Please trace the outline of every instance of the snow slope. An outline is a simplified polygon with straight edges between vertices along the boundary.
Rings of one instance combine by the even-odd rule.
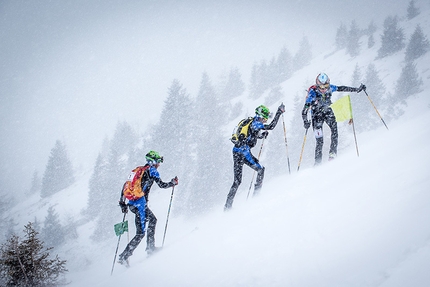
[[[130,286],[374,286],[428,286],[430,282],[430,228],[428,224],[430,217],[430,200],[428,171],[430,154],[427,144],[430,134],[430,114],[429,107],[411,107],[415,115],[406,121],[401,120],[391,123],[389,132],[381,125],[380,129],[360,135],[360,158],[353,147],[333,161],[314,168],[307,168],[266,183],[261,195],[246,200],[246,192],[237,194],[233,211],[225,213],[220,209],[192,222],[174,218],[170,220],[164,251],[146,259],[143,242],[131,258],[131,268],[116,265],[113,276],[109,276],[115,244],[112,239],[110,249],[84,272],[71,274],[72,286],[119,286],[123,284]],[[159,219],[157,243],[161,244],[164,221]],[[416,108],[422,112],[415,114]],[[120,249],[125,243],[124,237]]]

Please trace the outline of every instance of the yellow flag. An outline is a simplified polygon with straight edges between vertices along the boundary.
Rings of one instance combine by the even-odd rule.
[[[351,105],[350,96],[348,95],[339,99],[331,105],[331,107],[335,115],[336,119],[337,122],[341,122],[343,121],[352,119],[352,109]]]

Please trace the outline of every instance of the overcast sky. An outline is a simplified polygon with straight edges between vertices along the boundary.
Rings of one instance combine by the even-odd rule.
[[[100,148],[104,135],[110,136],[118,120],[126,120],[141,132],[157,121],[168,87],[176,77],[192,95],[196,94],[202,73],[206,71],[214,82],[233,66],[238,66],[247,85],[251,67],[254,62],[276,56],[284,45],[294,54],[302,37],[307,36],[311,42],[314,53],[319,53],[332,46],[337,27],[343,22],[348,24],[355,19],[363,29],[373,18],[378,25],[383,21],[377,15],[397,14],[404,15],[408,1],[378,1],[361,1],[343,0],[327,2],[314,1],[127,1],[0,1],[0,186],[3,190],[19,177],[24,178],[23,187],[28,188],[32,173],[37,169],[42,177],[51,148],[57,139],[63,140],[75,166],[90,167]]]

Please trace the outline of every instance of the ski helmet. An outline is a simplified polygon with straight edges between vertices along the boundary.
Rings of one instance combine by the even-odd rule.
[[[316,80],[316,84],[319,90],[321,91],[325,91],[329,88],[330,84],[330,80],[327,74],[323,73],[321,73],[317,76]]]
[[[151,150],[146,155],[146,159],[148,162],[161,163],[163,162],[163,157],[159,155],[159,153],[155,151]]]
[[[262,117],[267,120],[269,117],[270,113],[269,109],[265,106],[264,105],[260,105],[260,106],[256,108],[255,112],[257,115]]]

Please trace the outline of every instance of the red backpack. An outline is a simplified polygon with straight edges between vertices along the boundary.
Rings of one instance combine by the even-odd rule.
[[[136,200],[144,196],[145,194],[142,189],[141,184],[142,179],[144,172],[149,168],[149,164],[144,166],[139,166],[132,170],[127,179],[127,180],[124,185],[123,190],[123,195],[129,200]]]

